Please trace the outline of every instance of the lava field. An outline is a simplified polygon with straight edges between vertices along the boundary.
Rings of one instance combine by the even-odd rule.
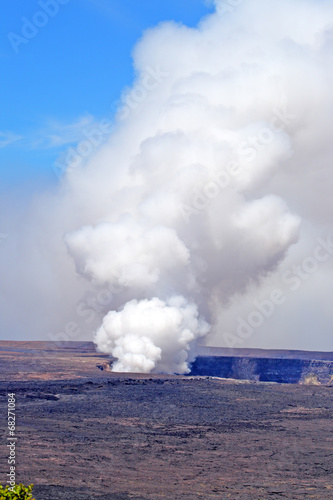
[[[96,369],[99,354],[86,352],[73,354],[60,352],[49,359],[51,375],[34,373],[24,365],[25,356],[30,359],[29,352],[1,351],[0,360],[3,367],[1,387],[1,409],[6,408],[8,391],[16,394],[17,436],[17,482],[34,483],[35,500],[197,500],[229,499],[236,500],[301,499],[333,500],[332,450],[333,446],[332,393],[333,387],[325,386],[236,381],[207,377],[117,374]],[[27,374],[13,381],[10,376],[16,354],[21,362],[21,371]],[[2,483],[8,467],[6,455],[1,453]],[[6,442],[6,416],[2,413],[2,443]],[[66,362],[71,364],[71,378],[62,378]],[[89,360],[85,374],[82,362],[86,355]]]

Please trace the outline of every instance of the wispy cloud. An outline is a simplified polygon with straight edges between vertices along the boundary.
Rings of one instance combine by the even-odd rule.
[[[69,145],[77,142],[81,140],[83,136],[83,132],[87,127],[92,128],[95,122],[95,118],[91,114],[87,114],[78,118],[73,123],[64,123],[57,120],[48,120],[42,129],[35,132],[34,136],[30,143],[31,148],[40,148],[51,149]]]
[[[17,147],[26,151],[37,150],[53,150],[57,151],[65,149],[69,146],[73,146],[81,141],[86,139],[86,135],[91,131],[98,127],[98,119],[87,113],[72,121],[64,122],[52,118],[45,120],[38,128],[27,130],[22,134],[6,131],[0,131],[0,149],[17,142]]]
[[[1,132],[0,130],[0,148],[3,148],[23,138],[22,137],[22,136],[14,134],[15,133],[9,132]]]

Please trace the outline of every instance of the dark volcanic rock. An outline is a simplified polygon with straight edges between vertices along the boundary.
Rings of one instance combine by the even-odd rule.
[[[36,500],[146,500],[145,498],[136,496],[130,496],[125,493],[119,493],[103,494],[102,490],[100,495],[96,496],[96,492],[92,490],[89,491],[87,488],[65,487],[56,485],[51,485],[47,486],[35,486],[33,490]]]
[[[309,381],[321,384],[328,384],[332,381],[333,375],[333,361],[304,359],[268,358],[264,358],[220,356],[198,356],[192,365],[191,370],[191,375],[201,375],[256,381],[265,381],[283,383],[305,383]]]
[[[119,374],[115,378],[96,377],[89,379],[51,381],[5,382],[0,383],[2,407],[6,404],[6,391],[15,392],[17,404],[17,469],[19,481],[35,484],[35,496],[37,500],[83,500],[87,499],[142,500],[201,500],[235,499],[239,500],[300,499],[333,500],[333,471],[331,459],[333,441],[332,388],[323,386],[305,386],[284,384],[244,383],[207,378],[164,377],[143,379]],[[58,399],[42,399],[39,395],[57,395]],[[1,463],[1,470],[6,471],[6,463]]]
[[[281,358],[275,358],[275,364],[261,356],[259,362],[245,356],[229,356],[223,369],[226,374],[256,377],[255,383],[202,377],[120,374],[100,370],[95,366],[107,361],[87,347],[52,350],[52,356],[44,356],[43,346],[34,344],[37,356],[30,357],[29,346],[14,345],[15,351],[0,351],[1,366],[0,399],[1,408],[7,409],[7,392],[14,392],[16,397],[17,481],[27,484],[34,483],[34,495],[37,500],[261,500],[294,499],[333,500],[333,475],[332,456],[333,442],[333,387],[321,385],[277,384],[258,381],[264,371],[270,378],[281,369]],[[295,380],[307,369],[312,370],[318,366],[295,363],[291,372]],[[5,482],[8,466],[6,453],[0,453],[1,482]],[[2,443],[7,441],[6,417],[4,413]],[[208,359],[210,372],[217,367]]]

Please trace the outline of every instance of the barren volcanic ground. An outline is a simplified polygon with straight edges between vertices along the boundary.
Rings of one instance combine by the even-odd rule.
[[[0,347],[1,377],[2,443],[6,443],[8,434],[6,418],[8,392],[15,392],[17,408],[17,482],[33,483],[36,500],[130,500],[171,500],[220,499],[243,500],[294,499],[333,500],[332,450],[333,446],[332,387],[321,386],[244,382],[203,377],[161,376],[118,374],[98,370],[95,364],[103,364],[105,357],[94,352],[89,344],[79,343],[60,348],[42,343],[1,342]],[[3,444],[1,455],[1,482],[5,482],[8,469],[6,448]]]

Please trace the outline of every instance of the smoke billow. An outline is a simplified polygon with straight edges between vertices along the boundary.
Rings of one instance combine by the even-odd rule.
[[[214,323],[214,304],[225,304],[233,294],[245,290],[248,284],[259,279],[275,268],[288,249],[297,239],[299,221],[280,198],[263,192],[265,183],[290,155],[290,140],[283,123],[273,123],[275,109],[284,96],[281,92],[285,70],[283,65],[273,71],[276,61],[268,61],[262,44],[260,27],[247,27],[246,37],[242,20],[244,9],[241,5],[228,19],[219,10],[194,30],[168,22],[146,33],[136,48],[134,56],[137,80],[129,95],[139,95],[147,78],[147,68],[154,68],[160,77],[147,92],[141,106],[132,109],[127,123],[121,124],[111,140],[103,161],[86,166],[85,172],[73,172],[69,180],[75,185],[77,177],[94,176],[99,198],[104,197],[104,211],[93,223],[66,235],[66,243],[80,274],[98,286],[107,285],[117,289],[116,308],[107,314],[95,337],[97,347],[119,359],[113,369],[121,371],[143,371],[186,372],[195,352],[196,341],[210,330],[206,320]]]
[[[166,302],[156,298],[149,300],[145,299],[140,301],[132,300],[128,302],[120,312],[110,311],[103,320],[103,324],[97,332],[95,341],[102,351],[111,352],[119,361],[114,364],[113,369],[119,371],[149,372],[157,367],[161,372],[184,373],[188,368],[187,362],[194,360],[193,353],[189,353],[189,346],[200,337],[208,333],[209,325],[198,317],[197,305],[189,303],[182,295],[169,298]]]
[[[289,180],[282,189],[275,178],[287,178],[292,168],[297,182],[297,171],[309,165],[309,156],[313,157],[327,139],[314,132],[310,148],[309,140],[320,119],[330,121],[317,89],[329,96],[328,71],[332,71],[332,60],[329,49],[332,45],[332,29],[327,23],[332,17],[332,6],[329,2],[299,1],[248,0],[233,6],[216,0],[216,12],[202,20],[196,29],[168,21],[146,32],[135,48],[133,57],[136,77],[133,87],[124,92],[114,131],[107,143],[86,160],[84,165],[68,169],[59,203],[75,212],[62,227],[67,248],[79,274],[93,290],[112,290],[112,304],[104,310],[94,339],[99,351],[111,353],[116,359],[114,371],[184,373],[195,356],[197,343],[210,331],[215,331],[219,312],[236,294],[241,295],[268,276],[281,264],[291,246],[298,241],[303,204],[291,196]]]

